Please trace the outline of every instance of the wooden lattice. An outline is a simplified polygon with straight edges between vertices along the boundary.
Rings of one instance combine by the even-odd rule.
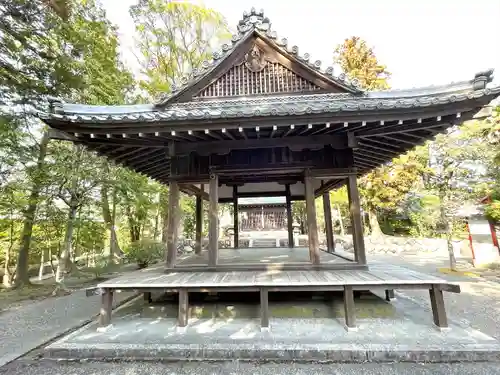
[[[224,75],[200,91],[196,97],[225,97],[246,95],[250,95],[304,92],[319,91],[321,88],[300,76],[278,62],[266,62],[265,68],[257,72],[251,71],[245,64],[235,65]]]

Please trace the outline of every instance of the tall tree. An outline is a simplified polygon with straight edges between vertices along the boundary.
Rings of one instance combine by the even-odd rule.
[[[382,234],[377,218],[377,210],[394,208],[401,201],[404,196],[413,186],[417,169],[415,163],[409,163],[409,158],[405,156],[402,160],[394,160],[394,164],[381,167],[363,177],[360,181],[360,191],[366,211],[368,212],[371,234],[376,235]],[[350,76],[358,79],[362,87],[366,90],[384,90],[390,88],[388,80],[391,75],[387,70],[386,66],[379,62],[372,48],[361,38],[354,36],[344,40],[344,43],[340,44],[335,48],[333,57],[334,63],[340,66]]]
[[[388,78],[392,75],[387,71],[387,67],[379,62],[372,48],[368,46],[366,42],[358,37],[355,36],[345,39],[344,43],[338,45],[334,51],[334,63],[340,66],[344,72],[358,79],[362,87],[367,90],[381,90],[389,88]]]
[[[138,4],[131,7],[130,12],[135,23],[136,33],[136,42],[139,52],[138,58],[145,78],[140,82],[141,86],[150,95],[156,95],[169,92],[173,84],[193,69],[199,68],[204,60],[210,60],[213,46],[220,41],[229,37],[226,20],[221,14],[202,5],[198,5],[190,2],[165,0],[140,0]]]

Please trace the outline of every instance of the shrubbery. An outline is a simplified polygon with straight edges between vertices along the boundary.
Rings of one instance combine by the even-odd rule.
[[[155,262],[164,258],[165,250],[165,245],[161,242],[148,239],[143,239],[130,244],[126,251],[126,255],[128,260],[136,263],[140,268],[144,268]]]

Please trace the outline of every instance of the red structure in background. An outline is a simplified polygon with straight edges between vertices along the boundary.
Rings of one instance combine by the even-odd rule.
[[[492,220],[488,220],[490,227],[491,234],[492,240],[493,245],[497,247],[500,253],[500,248],[498,239],[494,222]],[[492,201],[491,196],[487,196],[483,198],[480,201],[481,204],[486,205],[492,203]]]

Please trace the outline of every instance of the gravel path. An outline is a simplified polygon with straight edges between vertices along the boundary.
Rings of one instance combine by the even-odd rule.
[[[265,364],[240,362],[214,363],[187,362],[183,363],[176,362],[172,363],[132,362],[97,363],[93,362],[77,363],[67,363],[42,361],[27,363],[16,361],[3,368],[0,368],[0,374],[17,375],[115,375],[119,374],[136,375],[235,375],[243,374],[248,375],[399,375],[454,375],[458,374],[471,375],[500,375],[500,366],[495,363],[419,364],[406,363],[388,364],[300,364],[296,363],[278,364],[271,363]]]
[[[49,298],[29,304],[25,304],[20,308],[10,310],[0,314],[0,367],[24,354],[72,329],[85,323],[99,312],[100,296],[86,297],[84,290],[74,291],[71,295],[55,298]],[[115,304],[121,303],[133,295],[129,293],[121,293],[116,295]]]
[[[397,256],[383,256],[371,255],[370,259],[383,261],[407,267],[422,272],[439,276],[460,284],[461,288],[461,294],[445,293],[445,301],[448,315],[450,320],[459,321],[495,338],[500,341],[500,283],[489,279],[481,278],[473,278],[439,273],[436,269],[448,265],[446,257],[426,256],[405,256],[401,254]],[[403,291],[395,293],[411,299],[420,304],[424,304],[430,306],[428,291]]]

